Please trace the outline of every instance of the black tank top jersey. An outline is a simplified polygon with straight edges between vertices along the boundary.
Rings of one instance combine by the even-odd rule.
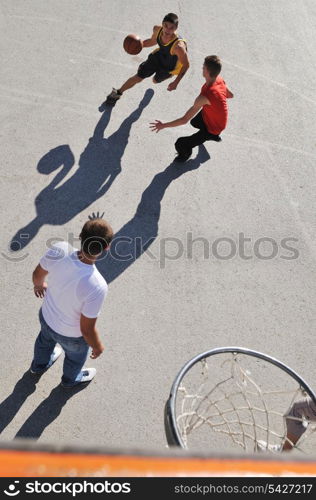
[[[181,36],[177,34],[175,38],[165,45],[161,42],[161,38],[162,28],[161,28],[158,33],[157,38],[157,42],[159,46],[159,48],[156,53],[159,57],[164,67],[170,70],[173,70],[176,66],[178,61],[178,57],[176,55],[172,55],[171,52],[172,49],[179,39],[184,41]]]

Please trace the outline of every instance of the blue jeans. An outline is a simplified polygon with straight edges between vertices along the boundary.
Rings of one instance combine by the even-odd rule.
[[[83,367],[87,357],[89,349],[88,345],[83,337],[69,337],[61,335],[52,330],[43,318],[41,309],[39,312],[39,317],[41,325],[41,329],[34,346],[34,358],[32,362],[31,369],[37,372],[43,372],[51,366],[52,362],[52,355],[56,342],[62,347],[65,353],[65,357],[63,367],[63,372],[62,381],[63,385],[71,387],[77,385],[80,381],[82,377],[81,371]]]

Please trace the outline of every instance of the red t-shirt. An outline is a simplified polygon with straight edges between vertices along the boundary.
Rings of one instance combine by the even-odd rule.
[[[228,115],[227,98],[227,88],[224,80],[218,76],[213,84],[209,86],[205,83],[202,87],[201,94],[209,100],[210,105],[204,105],[202,109],[202,117],[207,129],[211,134],[218,135],[225,129],[227,122]]]

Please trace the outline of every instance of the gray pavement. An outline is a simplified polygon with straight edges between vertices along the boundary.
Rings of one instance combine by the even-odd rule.
[[[224,0],[220,2],[96,0],[0,0],[1,74],[0,92],[2,164],[1,171],[2,230],[1,239],[2,298],[1,303],[1,364],[0,405],[2,440],[28,436],[46,442],[164,449],[163,408],[174,376],[187,360],[204,350],[227,345],[240,345],[273,355],[297,370],[316,390],[315,349],[315,187],[315,103],[316,5],[314,0]],[[101,358],[88,364],[97,368],[97,377],[89,387],[68,397],[58,388],[62,365],[60,361],[34,386],[27,373],[38,328],[39,301],[32,293],[31,273],[50,238],[76,238],[90,212],[102,210],[119,235],[151,241],[147,251],[123,264],[104,259],[98,266],[110,283],[110,290],[98,325],[107,349]],[[192,131],[190,125],[153,134],[147,125],[154,119],[171,120],[184,113],[198,94],[203,81],[201,71],[204,56],[217,53],[223,60],[222,75],[236,97],[229,102],[229,122],[221,144],[210,143],[182,171],[171,165],[176,138]],[[168,11],[179,13],[179,31],[188,41],[191,69],[175,92],[167,92],[165,83],[155,87],[149,80],[126,93],[109,116],[99,114],[98,107],[112,87],[121,85],[147,56],[148,48],[136,57],[123,52],[122,38],[132,31],[145,38]],[[31,235],[20,252],[8,253],[8,243],[20,233]],[[240,248],[240,233],[252,240],[245,243],[245,257],[220,258]],[[284,245],[284,238],[295,238],[286,244],[296,249],[297,259]],[[189,236],[205,239],[194,244],[191,258]],[[206,243],[211,249],[209,257],[204,253]],[[275,258],[263,259],[276,251]],[[260,243],[260,238],[274,239]]]

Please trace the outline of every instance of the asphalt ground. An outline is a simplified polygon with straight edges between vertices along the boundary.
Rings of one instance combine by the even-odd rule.
[[[1,248],[1,440],[12,440],[15,436],[36,439],[44,443],[71,443],[115,447],[164,448],[163,407],[176,373],[187,360],[206,349],[231,345],[243,346],[275,356],[298,372],[316,389],[315,350],[315,155],[315,105],[316,3],[312,0],[224,0],[220,2],[96,0],[0,0],[1,61],[0,105],[1,113],[1,191],[2,213]],[[31,273],[53,238],[75,241],[89,214],[103,210],[117,235],[144,243],[127,261],[116,262],[109,256],[98,264],[109,283],[109,293],[98,324],[106,349],[102,357],[87,364],[98,369],[97,377],[86,389],[65,394],[59,387],[62,365],[60,360],[35,384],[27,373],[37,332],[40,301],[33,295]],[[191,68],[175,92],[168,92],[166,83],[154,86],[150,79],[126,93],[111,113],[101,114],[97,109],[111,89],[134,74],[151,49],[145,49],[137,56],[130,56],[122,50],[123,37],[132,32],[149,38],[152,28],[170,10],[180,15],[179,32],[187,39]],[[218,54],[223,60],[222,75],[236,97],[229,101],[229,121],[220,144],[209,142],[183,168],[173,165],[175,138],[194,132],[190,125],[151,133],[149,121],[177,119],[189,108],[203,84],[202,65],[205,55]],[[18,240],[23,248],[17,252],[9,251],[10,242]]]

